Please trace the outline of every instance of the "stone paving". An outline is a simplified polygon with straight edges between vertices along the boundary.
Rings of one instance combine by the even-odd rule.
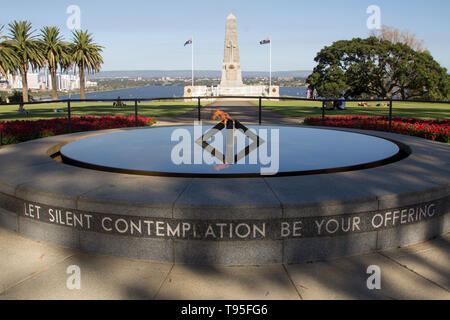
[[[232,118],[237,119],[244,124],[258,124],[259,110],[258,106],[248,101],[236,101],[228,99],[224,100],[218,100],[206,106],[201,106],[201,118],[204,123],[214,123],[218,122],[211,119],[213,115],[218,109],[231,115]],[[288,118],[263,107],[262,110],[262,124],[268,124],[291,125],[299,124],[303,122],[303,118],[299,117],[290,117]],[[191,123],[198,119],[198,109],[196,108],[175,117],[163,117],[157,118],[157,125],[193,124]]]
[[[15,233],[0,228],[0,299],[205,299],[269,299],[273,300],[332,299],[450,299],[450,234],[424,243],[404,248],[363,255],[320,262],[290,265],[279,264],[259,266],[201,266],[164,264],[121,258],[87,254],[42,243],[27,239]],[[72,265],[80,266],[81,275],[81,290],[68,290],[66,284],[68,277],[67,268]],[[369,290],[366,283],[369,276],[366,269],[371,265],[378,265],[381,271],[381,290]]]

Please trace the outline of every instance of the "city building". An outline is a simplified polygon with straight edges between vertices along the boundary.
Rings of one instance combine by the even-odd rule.
[[[52,90],[52,84],[51,75],[46,71],[43,73],[28,73],[27,76],[28,82],[28,86],[30,90]],[[80,80],[79,75],[67,74],[57,74],[57,91],[67,91],[76,90],[80,88]],[[8,74],[6,78],[1,76],[0,77],[0,89],[5,90],[22,90],[22,77],[19,75],[14,75]],[[99,84],[96,82],[90,81],[86,81],[86,87],[94,87]]]

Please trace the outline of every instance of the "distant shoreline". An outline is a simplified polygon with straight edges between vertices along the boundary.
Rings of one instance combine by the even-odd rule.
[[[114,70],[102,71],[88,76],[88,79],[113,78],[122,78],[126,77],[133,78],[139,77],[146,78],[153,78],[170,77],[175,78],[180,77],[185,78],[189,78],[192,71],[190,70]],[[313,70],[290,70],[286,71],[272,71],[272,77],[301,77],[305,78],[312,74]],[[221,70],[195,70],[195,77],[220,78],[221,76]],[[243,78],[269,77],[269,71],[242,71]]]
[[[184,88],[184,86],[180,86],[174,85],[175,86],[168,85],[164,86],[160,85],[147,85],[143,86],[138,86],[121,88],[117,89],[99,90],[87,91],[86,93],[87,95],[98,94],[107,94],[112,95],[108,99],[114,99],[120,96],[124,99],[129,98],[124,94],[120,93],[120,91],[137,89],[144,88],[155,88],[153,89],[162,88],[168,88],[168,90],[172,90],[174,88]],[[288,86],[284,87],[280,87],[280,91],[281,90],[285,89],[296,90],[297,87],[300,91],[302,89],[306,91],[306,86]],[[40,101],[52,99],[51,95],[42,96],[34,97],[35,100]],[[68,99],[69,94],[68,93],[64,94],[57,95],[59,100]],[[169,95],[162,93],[158,98],[175,96],[172,91]],[[78,96],[81,94],[78,92],[71,92],[70,96],[73,98],[74,96]],[[177,93],[176,97],[182,97],[182,91],[179,93]],[[141,96],[141,98],[152,98],[151,96],[145,97],[147,96]],[[306,96],[306,92],[302,94]],[[117,92],[117,95],[112,93]],[[300,96],[298,93],[295,95]],[[79,99],[78,98],[73,99]]]
[[[115,89],[98,90],[94,90],[86,91],[86,94],[92,93],[109,92],[117,91],[122,90],[139,88],[146,87],[147,85],[145,86],[141,86],[127,87]],[[42,99],[52,98],[51,92],[50,91],[50,95],[42,96],[37,97],[37,98]],[[62,94],[58,94],[58,98],[61,97],[68,96],[69,94],[69,92]],[[70,95],[80,95],[80,92],[78,91],[74,92],[70,92]],[[33,92],[31,92],[31,95],[33,95]]]

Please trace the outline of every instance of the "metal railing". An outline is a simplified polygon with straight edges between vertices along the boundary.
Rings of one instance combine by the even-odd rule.
[[[445,104],[450,104],[450,101],[409,100],[387,99],[374,99],[370,100],[366,99],[348,99],[344,100],[334,99],[311,99],[295,97],[288,97],[284,96],[280,97],[254,96],[221,96],[215,97],[210,96],[206,97],[173,97],[151,98],[136,98],[106,99],[71,99],[44,101],[20,102],[14,102],[10,103],[0,102],[0,106],[31,105],[65,103],[67,104],[68,133],[72,133],[72,105],[70,104],[77,103],[102,102],[114,104],[116,102],[130,102],[134,103],[134,110],[135,126],[138,127],[139,125],[138,119],[139,115],[139,103],[144,102],[167,101],[176,101],[180,100],[189,101],[193,101],[197,100],[197,119],[199,122],[202,118],[201,109],[202,109],[201,102],[203,100],[231,99],[237,99],[254,100],[258,101],[258,123],[262,125],[262,116],[263,100],[286,101],[313,101],[322,103],[321,111],[322,119],[325,122],[327,109],[326,106],[327,102],[335,103],[338,102],[364,102],[368,103],[373,102],[388,102],[389,112],[389,129],[392,130],[393,106],[394,102],[422,103]],[[2,133],[0,129],[0,146],[2,142]]]

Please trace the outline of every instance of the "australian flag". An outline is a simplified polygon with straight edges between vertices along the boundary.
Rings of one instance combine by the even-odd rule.
[[[192,44],[192,38],[191,38],[185,42],[184,46],[191,44]]]
[[[262,45],[267,44],[269,44],[271,40],[269,39],[271,38],[267,38],[267,39],[260,41],[261,46]]]

